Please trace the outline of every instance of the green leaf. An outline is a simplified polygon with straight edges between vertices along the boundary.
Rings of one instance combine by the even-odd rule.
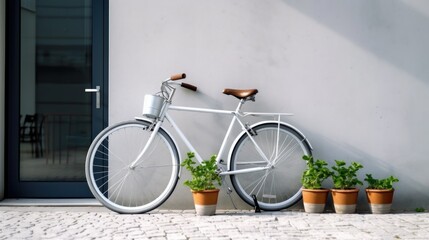
[[[335,160],[335,166],[331,166],[334,171],[332,176],[334,184],[334,188],[341,189],[347,189],[356,187],[356,185],[362,185],[363,183],[357,178],[357,174],[356,173],[364,166],[359,163],[355,162],[352,162],[348,167],[345,161],[341,160]]]
[[[400,181],[396,178],[392,176],[382,179],[377,179],[373,178],[371,174],[366,174],[366,178],[364,180],[368,183],[368,187],[366,188],[373,189],[393,189],[393,183],[398,182]]]
[[[183,184],[196,191],[216,189],[215,184],[221,186],[221,177],[219,176],[218,169],[216,162],[216,155],[212,155],[209,160],[205,160],[200,164],[196,166],[196,162],[192,160],[195,156],[193,152],[186,153],[188,157],[180,165],[184,167],[191,173],[192,179],[190,180],[186,180]]]
[[[301,158],[307,162],[307,167],[303,172],[301,179],[302,184],[304,188],[309,189],[318,189],[322,188],[322,182],[328,178],[332,175],[332,172],[325,166],[329,165],[323,160],[318,160],[314,161],[313,157],[305,155]]]

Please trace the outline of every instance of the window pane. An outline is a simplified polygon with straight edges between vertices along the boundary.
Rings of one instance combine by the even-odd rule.
[[[21,102],[20,109],[21,117],[20,140],[20,181],[85,181],[84,168],[85,155],[91,139],[91,94],[85,94],[84,89],[91,87],[92,54],[91,0],[64,1],[60,0],[21,0]]]

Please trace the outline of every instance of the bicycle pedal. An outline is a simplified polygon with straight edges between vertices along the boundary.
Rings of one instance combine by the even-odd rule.
[[[261,213],[261,208],[260,210],[259,204],[258,202],[255,194],[253,194],[251,195],[254,202],[255,213]]]

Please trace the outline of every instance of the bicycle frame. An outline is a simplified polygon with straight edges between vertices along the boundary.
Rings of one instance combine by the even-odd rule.
[[[272,167],[272,164],[262,151],[258,145],[253,139],[252,135],[249,131],[249,127],[240,120],[240,117],[253,116],[270,116],[277,117],[277,121],[270,121],[277,123],[280,132],[280,124],[289,126],[295,129],[301,134],[299,130],[290,125],[280,121],[281,116],[292,116],[292,113],[274,113],[252,112],[240,112],[241,108],[246,101],[246,100],[241,99],[235,111],[229,110],[224,110],[205,108],[197,108],[171,105],[170,101],[167,101],[164,105],[159,119],[154,121],[155,125],[152,133],[147,144],[131,166],[132,169],[138,165],[138,161],[144,154],[146,150],[153,140],[162,124],[164,119],[168,121],[189,150],[195,153],[196,160],[201,163],[203,160],[199,153],[193,146],[181,129],[177,125],[172,117],[168,113],[169,110],[190,112],[207,113],[226,115],[231,115],[232,118],[217,155],[216,162],[219,164],[221,157],[225,150],[226,145],[230,137],[232,131],[237,121],[240,126],[249,136],[262,158],[268,165],[264,167],[257,167],[240,170],[230,171],[229,164],[230,159],[228,157],[228,170],[220,172],[220,175],[226,175],[239,174],[260,171],[268,169]],[[276,148],[276,159],[277,157],[277,150]]]

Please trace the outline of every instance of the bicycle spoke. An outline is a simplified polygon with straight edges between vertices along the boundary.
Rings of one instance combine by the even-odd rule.
[[[180,166],[178,165],[174,165],[168,164],[170,165],[158,165],[144,166],[140,166],[135,169],[143,169],[154,168],[158,168],[167,167]]]
[[[116,158],[124,164],[122,165],[126,165],[126,164],[122,158],[118,156],[109,149],[106,145],[102,144],[101,145],[104,149],[108,151],[109,154],[107,154],[103,151],[100,150],[96,151],[108,157],[109,159],[112,156]]]
[[[273,165],[278,164],[276,163],[280,160],[278,159],[289,159],[289,158],[292,154],[300,145],[297,143],[296,143],[292,146],[291,147],[289,143],[287,148],[286,146],[283,151],[282,149],[281,155],[274,161]]]
[[[266,181],[268,174],[268,170],[264,175],[260,182],[260,184],[257,184],[260,186],[256,193],[257,196],[259,196],[261,191],[263,188],[266,182]],[[250,191],[253,192],[254,192],[254,190]],[[255,188],[256,190],[256,187]]]
[[[269,159],[270,163],[273,167],[262,171],[250,172],[242,174],[231,175],[231,181],[238,195],[246,202],[253,205],[252,193],[256,195],[261,209],[268,210],[279,210],[292,205],[300,199],[301,193],[300,175],[305,167],[305,163],[301,160],[302,155],[311,154],[310,150],[298,133],[284,125],[279,126],[277,123],[264,123],[253,128],[258,134],[253,137],[255,142]],[[259,154],[249,136],[242,134],[234,147],[231,157],[231,170],[241,170],[256,167],[261,161]]]
[[[146,153],[139,166],[130,169],[130,164],[134,162],[146,145],[146,142],[152,132],[143,130],[148,127],[151,123],[142,121],[129,121],[108,127],[99,134],[91,145],[87,157],[86,172],[89,186],[91,191],[97,199],[110,209],[122,213],[139,213],[149,211],[157,207],[165,201],[172,193],[177,183],[179,168],[179,159],[177,149],[174,143],[168,134],[161,129],[156,134],[154,141],[148,148]]]
[[[116,194],[118,188],[117,187],[119,184],[120,186],[122,182],[125,181],[126,176],[127,178],[128,172],[126,175],[118,180],[113,182],[114,181],[108,181],[104,184],[112,183],[103,193],[103,195],[108,196],[110,197],[108,198],[113,198],[115,196],[115,192]],[[113,192],[110,190],[114,189]],[[116,202],[115,200],[114,202]]]

